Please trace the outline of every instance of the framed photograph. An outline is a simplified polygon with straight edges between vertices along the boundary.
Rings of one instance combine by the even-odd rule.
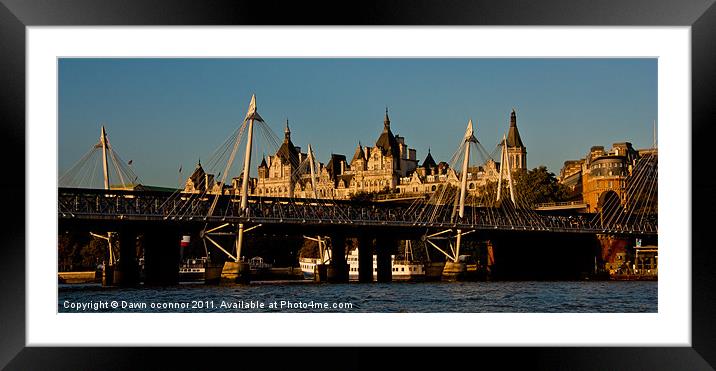
[[[507,4],[466,3],[447,7],[426,2],[408,9],[393,3],[360,4],[353,12],[321,16],[306,7],[290,6],[266,24],[255,15],[276,13],[267,4],[229,3],[208,7],[190,2],[57,3],[4,1],[0,16],[6,137],[8,210],[26,210],[7,217],[8,243],[2,259],[4,304],[0,321],[0,364],[11,369],[135,368],[150,356],[185,367],[218,367],[227,359],[291,368],[326,351],[305,346],[340,347],[323,361],[360,364],[374,356],[372,346],[470,346],[470,359],[498,358],[508,365],[536,368],[666,368],[711,369],[715,363],[712,258],[706,234],[713,182],[698,169],[708,169],[715,54],[709,44],[715,33],[716,11],[710,2],[642,4],[637,1],[615,4],[549,1],[525,8]],[[300,346],[281,357],[273,356],[275,346]]]

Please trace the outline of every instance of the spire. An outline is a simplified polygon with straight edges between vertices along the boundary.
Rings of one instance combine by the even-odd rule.
[[[390,129],[390,120],[388,114],[388,108],[386,105],[386,112],[384,122],[384,129],[376,142],[376,147],[380,147],[384,155],[388,154],[392,155],[396,159],[400,157],[399,144],[392,133]]]
[[[524,145],[521,139],[518,129],[516,125],[516,113],[513,107],[510,117],[510,125],[507,136],[506,141],[508,147],[513,147],[524,148]]]
[[[289,122],[287,118],[286,120],[286,124],[284,132],[285,134],[285,142],[291,141],[290,140],[290,136],[291,132],[289,126]]]
[[[422,164],[422,167],[427,169],[436,168],[437,166],[432,156],[429,147],[428,152],[428,153],[425,159]]]
[[[363,149],[361,144],[359,140],[359,142],[358,145],[354,153],[354,155],[351,161],[352,162],[353,162],[357,160],[365,160],[365,157]]]
[[[265,168],[269,167],[267,165],[265,153],[262,156],[262,161],[259,166],[259,168]]]
[[[390,128],[390,121],[388,113],[388,107],[386,106],[385,116],[384,121],[384,128],[385,130],[389,130]]]

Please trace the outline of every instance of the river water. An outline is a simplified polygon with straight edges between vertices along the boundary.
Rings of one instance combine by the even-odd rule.
[[[343,284],[314,283],[310,281],[267,282],[247,284],[224,284],[220,285],[186,284],[165,287],[103,288],[99,284],[77,285],[60,284],[58,292],[58,313],[75,312],[81,313],[98,312],[186,312],[190,313],[213,312],[381,312],[391,313],[402,312],[445,313],[459,312],[554,313],[611,313],[658,312],[657,281],[529,281],[409,283],[405,282],[362,284],[355,283]]]

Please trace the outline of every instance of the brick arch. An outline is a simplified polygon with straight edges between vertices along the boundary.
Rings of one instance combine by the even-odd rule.
[[[608,212],[613,210],[621,204],[621,200],[619,196],[614,190],[608,190],[601,193],[598,199],[597,210],[600,211],[604,210]]]

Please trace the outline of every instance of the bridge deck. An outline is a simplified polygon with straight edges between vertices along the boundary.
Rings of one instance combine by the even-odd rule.
[[[251,197],[246,210],[240,211],[240,199],[234,196],[204,197],[161,192],[139,192],[112,190],[60,189],[58,197],[58,217],[62,219],[120,221],[191,222],[308,225],[335,225],[369,227],[480,230],[519,231],[536,231],[570,233],[609,233],[634,235],[657,234],[656,218],[639,218],[628,224],[601,225],[585,215],[565,216],[542,214],[529,210],[480,207],[466,207],[464,217],[461,219],[450,213],[450,207],[443,207],[441,212],[433,213],[425,212],[428,206],[417,208],[412,208],[383,203],[357,202],[331,200]],[[213,202],[216,207],[209,214]]]

